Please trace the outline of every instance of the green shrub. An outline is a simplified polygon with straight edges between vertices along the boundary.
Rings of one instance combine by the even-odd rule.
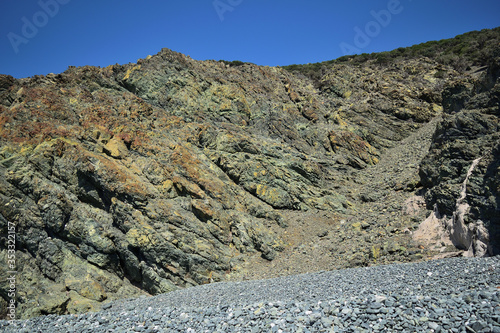
[[[365,53],[357,55],[346,55],[330,61],[312,64],[283,66],[283,68],[292,72],[300,74],[310,78],[318,84],[325,72],[333,65],[337,63],[350,63],[354,65],[361,65],[371,61],[381,65],[390,63],[398,59],[408,59],[426,57],[433,59],[441,64],[450,66],[459,71],[463,71],[473,66],[482,66],[486,65],[495,57],[500,56],[500,26],[491,30],[487,29],[465,33],[454,38],[437,41],[431,41],[407,47],[401,47],[391,51],[371,54]],[[445,73],[436,72],[437,78]]]
[[[235,67],[240,66],[248,63],[240,61],[239,60],[229,61],[223,60],[219,60],[219,62],[222,62],[231,67]]]

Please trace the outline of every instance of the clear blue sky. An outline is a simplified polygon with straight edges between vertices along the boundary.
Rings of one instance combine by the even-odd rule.
[[[350,0],[346,1],[322,0],[155,0],[134,1],[120,0],[0,0],[0,73],[12,75],[17,78],[64,71],[69,66],[124,64],[157,53],[164,47],[189,55],[198,60],[212,59],[239,60],[268,66],[310,63],[334,59],[343,55],[347,45],[353,46],[355,52],[367,53],[391,50],[401,46],[408,46],[427,41],[453,37],[464,32],[500,26],[500,0],[444,0],[440,1],[422,0]],[[372,13],[380,14],[378,22]],[[363,31],[364,37],[356,36]]]

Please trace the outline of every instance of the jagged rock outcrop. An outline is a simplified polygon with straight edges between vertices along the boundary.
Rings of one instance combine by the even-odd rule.
[[[63,73],[23,79],[0,75],[0,229],[4,238],[10,222],[16,226],[17,305],[20,318],[52,313],[75,313],[97,309],[111,299],[167,292],[173,289],[229,279],[267,276],[272,266],[276,275],[323,269],[425,259],[427,251],[410,237],[426,212],[418,198],[410,211],[403,206],[424,185],[429,189],[426,196],[429,207],[436,203],[440,212],[450,214],[455,208],[461,183],[472,160],[483,157],[469,178],[465,201],[470,207],[468,215],[483,221],[487,229],[497,224],[498,194],[498,86],[492,65],[485,80],[429,58],[396,59],[386,63],[371,60],[361,64],[342,62],[331,65],[316,81],[285,69],[212,61],[198,61],[166,49],[135,64],[71,68]],[[444,104],[447,114],[438,126],[432,149],[417,175],[418,168]],[[5,311],[8,289],[0,286],[0,303]],[[2,238],[0,257],[5,261],[8,253]],[[0,281],[6,281],[8,267],[0,267]],[[455,141],[452,134],[471,127]],[[454,145],[467,148],[456,157]]]
[[[499,243],[500,235],[500,206],[499,201],[500,179],[500,134],[499,129],[500,121],[500,58],[495,58],[487,70],[478,73],[470,79],[450,82],[443,92],[443,100],[444,110],[443,119],[436,130],[430,152],[421,165],[420,174],[422,183],[429,189],[426,195],[428,206],[434,206],[445,221],[446,227],[455,246],[467,251],[468,255],[484,256],[500,253]]]

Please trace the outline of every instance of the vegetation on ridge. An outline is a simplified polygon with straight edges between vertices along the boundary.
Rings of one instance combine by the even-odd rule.
[[[484,29],[480,31],[471,31],[453,38],[436,41],[430,41],[408,47],[400,47],[395,50],[368,54],[348,55],[332,60],[318,63],[298,65],[296,64],[282,67],[295,73],[299,73],[318,82],[327,70],[336,64],[343,63],[347,63],[355,65],[362,65],[366,63],[373,63],[386,65],[397,60],[406,60],[426,57],[434,60],[443,65],[449,66],[460,72],[468,70],[473,66],[484,66],[489,65],[489,61],[494,58],[500,56],[499,52],[500,38],[500,27],[492,29]]]

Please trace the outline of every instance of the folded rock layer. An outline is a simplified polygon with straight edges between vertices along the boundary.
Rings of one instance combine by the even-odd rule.
[[[97,309],[110,300],[169,292],[175,289],[225,280],[254,278],[381,263],[421,260],[437,254],[413,240],[411,234],[429,213],[422,199],[423,193],[429,210],[435,205],[441,214],[452,216],[471,161],[482,158],[468,180],[464,201],[468,206],[463,222],[472,238],[482,237],[483,254],[498,254],[499,152],[498,122],[499,110],[498,56],[486,56],[487,65],[463,58],[470,69],[429,56],[398,56],[388,59],[344,60],[325,63],[313,76],[296,67],[262,67],[253,64],[195,60],[165,48],[157,54],[127,65],[69,68],[64,73],[21,79],[0,75],[0,225],[2,233],[0,257],[4,263],[8,260],[7,237],[9,226],[15,226],[18,313],[23,318],[46,314],[79,313]],[[468,249],[474,243],[458,244],[439,250],[445,253]],[[0,290],[3,315],[9,298],[3,285]],[[0,281],[5,282],[11,269],[0,267]],[[479,220],[486,229],[486,234],[477,232]],[[498,36],[498,29],[481,33]]]

